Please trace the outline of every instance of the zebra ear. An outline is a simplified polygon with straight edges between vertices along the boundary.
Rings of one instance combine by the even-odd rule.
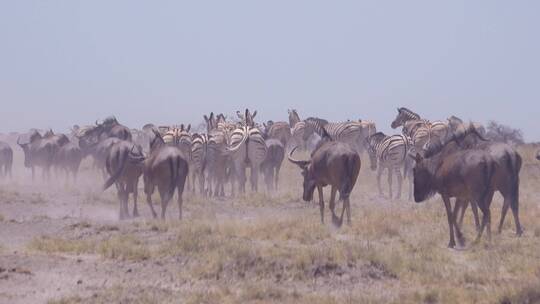
[[[208,124],[208,120],[209,120],[207,116],[205,115],[203,115],[203,117],[206,123],[207,122]]]
[[[255,118],[255,117],[257,114],[257,110],[255,110],[251,116],[251,118]]]
[[[191,124],[188,124],[186,131],[189,132],[191,128]]]
[[[237,117],[241,119],[243,119],[242,114],[241,115],[240,111],[236,111]]]
[[[401,111],[400,108],[397,108],[398,113],[402,112]]]

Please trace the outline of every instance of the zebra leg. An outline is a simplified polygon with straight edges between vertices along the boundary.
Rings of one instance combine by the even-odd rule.
[[[400,199],[401,197],[402,186],[403,178],[399,169],[400,168],[395,168],[395,172],[397,177],[398,189],[396,199]]]
[[[259,165],[255,164],[251,169],[251,177],[250,175],[252,191],[258,192],[258,181],[259,169]]]
[[[383,194],[381,186],[381,177],[384,169],[379,165],[377,173],[377,183],[379,195],[381,198],[383,195]]]
[[[389,191],[389,195],[390,201],[393,197],[392,186],[392,178],[393,172],[392,168],[389,167],[388,170],[388,179]]]

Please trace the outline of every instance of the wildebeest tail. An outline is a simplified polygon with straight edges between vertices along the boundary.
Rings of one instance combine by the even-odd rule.
[[[352,191],[353,186],[356,181],[356,168],[358,168],[359,164],[359,157],[348,157],[345,161],[345,169],[344,176],[346,176],[346,179],[340,191],[340,200],[348,199]]]
[[[120,177],[124,170],[127,161],[128,155],[128,150],[123,153],[119,151],[117,151],[112,157],[116,157],[116,163],[120,165],[118,167],[117,169],[107,180],[103,186],[103,191],[104,191],[109,188],[112,184],[114,184],[119,177]],[[109,168],[111,167],[111,159],[110,155],[109,155],[106,160],[106,167],[109,172],[113,168]]]
[[[511,170],[512,174],[511,179],[511,194],[512,198],[510,203],[512,210],[519,210],[519,182],[520,184],[519,175],[522,164],[522,159],[520,155],[516,152],[515,154],[515,158],[507,152],[507,156],[511,165]]]

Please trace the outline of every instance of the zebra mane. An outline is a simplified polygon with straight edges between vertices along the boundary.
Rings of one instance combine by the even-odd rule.
[[[314,123],[318,125],[319,126],[323,127],[328,124],[328,121],[324,119],[313,117],[308,117],[305,121],[310,123]]]
[[[415,117],[415,119],[420,119],[420,115],[416,113],[405,107],[400,107],[398,110],[400,114],[404,113],[406,115],[410,117]]]

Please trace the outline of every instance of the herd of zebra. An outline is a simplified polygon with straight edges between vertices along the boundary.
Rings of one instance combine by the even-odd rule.
[[[330,206],[334,223],[341,225],[345,210],[350,223],[349,195],[355,185],[360,167],[360,156],[367,150],[372,170],[377,170],[378,191],[382,196],[381,177],[384,170],[388,171],[389,197],[393,198],[392,180],[395,173],[398,183],[397,198],[401,196],[402,181],[408,179],[409,200],[424,201],[436,193],[441,194],[446,208],[450,232],[450,247],[455,246],[455,234],[459,242],[463,242],[460,227],[465,209],[471,204],[480,239],[485,226],[490,236],[490,219],[489,206],[494,191],[499,191],[505,197],[499,231],[508,208],[512,209],[518,235],[522,232],[518,214],[520,156],[512,146],[484,140],[485,129],[478,123],[466,123],[453,115],[445,121],[432,121],[422,118],[411,110],[401,107],[391,125],[393,129],[402,127],[401,133],[390,136],[378,131],[374,122],[363,120],[334,123],[313,116],[302,120],[296,110],[288,110],[289,121],[268,121],[261,125],[255,121],[257,111],[237,111],[234,121],[222,114],[203,115],[206,129],[192,132],[191,125],[159,126],[147,124],[140,130],[130,129],[111,117],[92,126],[74,127],[71,134],[55,134],[50,130],[42,135],[36,129],[29,132],[26,143],[17,138],[17,144],[23,149],[25,167],[30,168],[34,177],[36,167],[41,167],[45,178],[49,179],[51,168],[63,170],[75,179],[82,159],[91,155],[96,169],[102,172],[105,180],[103,190],[115,184],[120,202],[119,218],[129,218],[128,202],[130,193],[134,201],[133,216],[138,216],[137,201],[138,182],[142,175],[147,202],[155,218],[157,216],[152,203],[152,195],[156,187],[161,197],[161,218],[165,217],[167,205],[177,191],[180,219],[182,215],[182,196],[185,186],[203,196],[225,196],[226,185],[230,185],[230,194],[244,193],[249,168],[251,191],[258,191],[259,173],[263,174],[267,189],[271,191],[278,188],[280,167],[287,154],[288,160],[301,168],[304,179],[304,200],[312,200],[314,191],[318,190],[321,219],[324,223],[324,201],[321,189],[329,184],[332,188]],[[10,176],[14,153],[8,144],[0,141],[0,173]],[[336,192],[339,192],[343,207],[340,219],[334,214]],[[292,154],[299,149],[310,152],[310,160],[296,160]],[[454,210],[448,199],[452,197],[457,198]],[[477,207],[483,212],[482,223],[478,218]]]

